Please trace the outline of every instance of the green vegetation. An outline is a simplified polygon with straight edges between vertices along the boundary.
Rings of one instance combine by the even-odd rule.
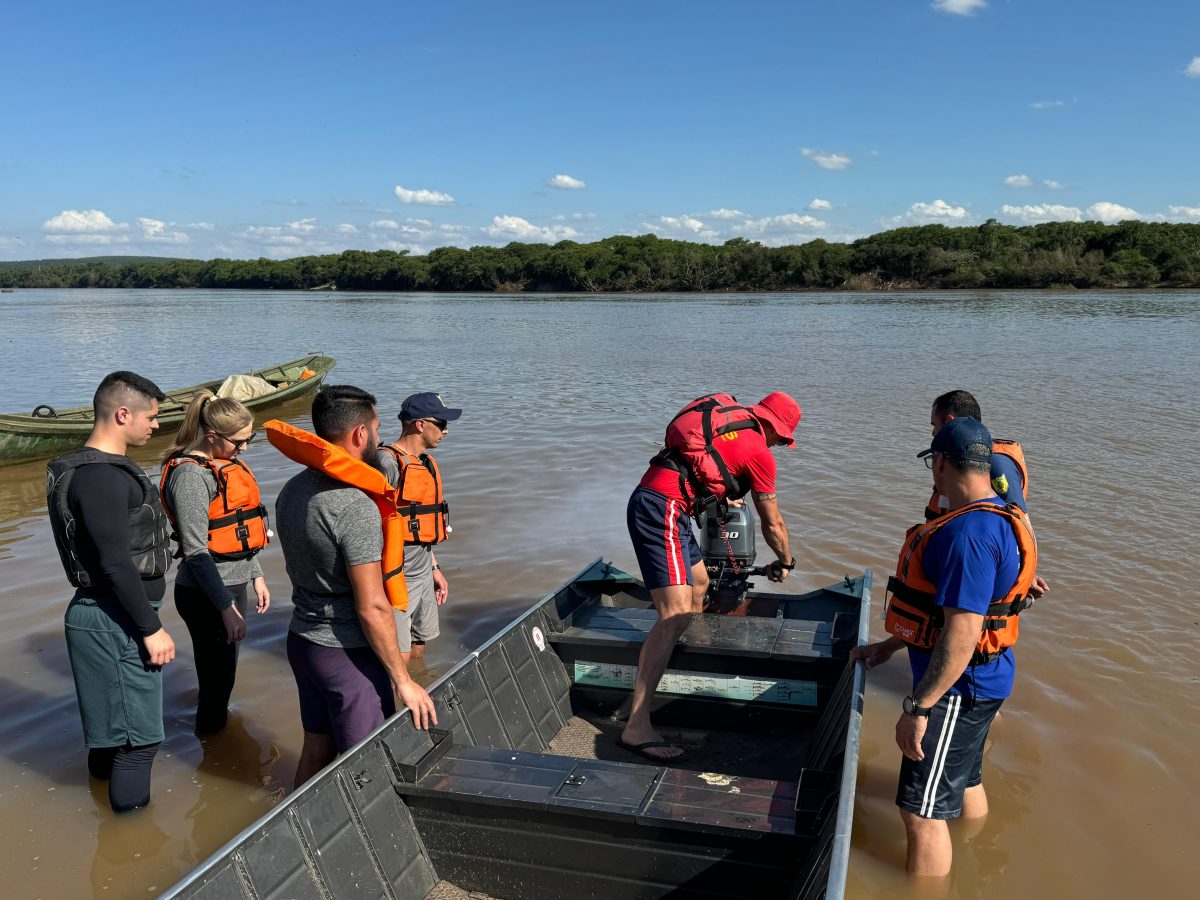
[[[977,227],[921,226],[888,231],[844,245],[817,240],[805,244],[772,248],[738,238],[717,246],[641,236],[616,236],[585,245],[567,240],[554,245],[512,243],[504,247],[441,248],[421,257],[389,251],[347,251],[341,254],[280,260],[213,260],[105,258],[14,263],[0,268],[0,287],[59,287],[309,289],[333,285],[342,290],[437,291],[759,291],[819,289],[882,290],[924,288],[1200,287],[1200,225],[1130,221],[1115,225],[1058,222],[1017,228],[991,220]]]

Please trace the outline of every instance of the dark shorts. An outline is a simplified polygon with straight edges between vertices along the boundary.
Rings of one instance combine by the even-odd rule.
[[[314,643],[289,631],[286,651],[297,684],[302,724],[305,732],[333,736],[339,753],[354,746],[395,713],[395,701],[390,677],[371,647],[351,648],[330,647]]]
[[[136,747],[164,741],[162,667],[150,666],[142,640],[124,615],[108,603],[82,596],[78,591],[68,606],[65,616],[66,643],[83,727],[85,745],[89,748],[121,747],[127,744]],[[162,603],[156,602],[151,605],[158,609]]]
[[[965,789],[982,784],[982,766],[983,750],[991,723],[1004,701],[999,699],[974,699],[960,695],[946,695],[934,706],[922,744],[925,759],[917,763],[902,757],[896,803],[903,809],[926,819],[951,819],[961,816]]]
[[[650,589],[676,585],[692,584],[691,567],[701,560],[701,551],[693,533],[687,502],[672,500],[653,490],[639,486],[630,497],[627,508],[627,525],[645,585]]]

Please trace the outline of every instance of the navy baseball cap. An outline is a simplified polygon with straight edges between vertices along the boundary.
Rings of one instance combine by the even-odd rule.
[[[936,452],[944,454],[947,458],[985,463],[991,460],[992,437],[984,425],[976,419],[965,417],[956,417],[941,428],[931,442],[931,446],[918,454],[918,458],[924,458]]]
[[[423,392],[411,395],[404,400],[398,418],[402,421],[414,421],[420,419],[440,419],[448,422],[456,420],[463,414],[461,409],[447,407],[444,403],[440,394],[432,392]]]

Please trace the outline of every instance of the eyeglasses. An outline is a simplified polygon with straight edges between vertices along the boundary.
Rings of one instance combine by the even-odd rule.
[[[253,442],[257,434],[253,432],[250,435],[243,439],[239,440],[235,440],[225,435],[219,435],[233,446],[236,452],[240,452],[245,449],[249,444]]]
[[[448,420],[433,418],[427,418],[422,421],[424,421],[432,424],[441,431],[447,431],[448,427]]]
[[[934,456],[937,454],[931,454],[928,456],[924,457],[924,462],[927,469],[932,470],[933,466]]]

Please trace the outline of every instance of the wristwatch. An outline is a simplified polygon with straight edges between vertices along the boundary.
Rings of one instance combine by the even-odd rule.
[[[918,705],[912,695],[905,697],[902,704],[903,712],[908,715],[919,717],[927,717],[931,714],[933,707],[923,707]]]

